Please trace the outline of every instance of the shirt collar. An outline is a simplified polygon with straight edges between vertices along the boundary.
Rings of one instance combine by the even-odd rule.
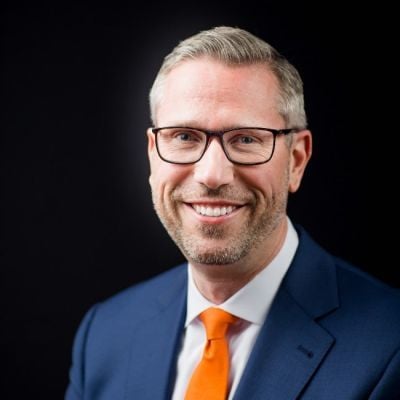
[[[299,241],[298,236],[290,220],[288,218],[288,228],[282,248],[271,262],[247,284],[223,303],[217,306],[218,307],[242,319],[252,323],[261,325],[264,321],[274,298],[296,252]],[[190,263],[188,266],[188,285],[187,314],[185,326],[188,326],[201,312],[210,307],[217,307],[216,305],[207,300],[199,291],[194,282]]]

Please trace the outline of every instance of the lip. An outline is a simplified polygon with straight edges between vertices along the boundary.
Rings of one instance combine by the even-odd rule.
[[[197,201],[192,203],[186,202],[183,203],[184,207],[189,213],[192,218],[195,218],[196,222],[200,222],[208,224],[221,224],[225,223],[229,221],[237,215],[243,207],[243,204],[233,203],[235,202],[217,201]],[[228,214],[217,216],[209,216],[200,214],[194,209],[193,205],[205,206],[218,207],[236,207],[233,211]]]
[[[241,207],[245,205],[245,204],[246,203],[229,200],[221,199],[209,199],[204,198],[200,199],[192,199],[194,200],[186,199],[185,198],[184,203],[190,205],[210,206],[217,207],[227,206]]]

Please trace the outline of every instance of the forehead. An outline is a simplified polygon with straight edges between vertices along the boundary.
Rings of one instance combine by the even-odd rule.
[[[167,122],[173,123],[174,117],[178,121],[185,119],[193,120],[206,119],[209,124],[214,120],[218,121],[227,117],[233,123],[251,123],[251,119],[255,122],[266,117],[280,117],[277,112],[278,84],[276,78],[266,64],[259,64],[236,66],[230,66],[209,58],[203,58],[182,62],[168,73],[163,84],[161,100],[157,112],[157,120],[163,124]]]

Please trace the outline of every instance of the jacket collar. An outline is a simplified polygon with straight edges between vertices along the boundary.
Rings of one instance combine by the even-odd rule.
[[[260,332],[234,397],[235,400],[254,398],[294,399],[298,397],[324,359],[336,340],[318,323],[317,319],[335,310],[339,305],[334,264],[332,257],[323,250],[300,228],[298,232],[300,237],[299,247],[290,269],[284,279],[271,308],[267,319]]]
[[[324,250],[314,241],[310,237],[303,228],[296,226],[299,236],[299,246],[295,256],[282,285],[293,298],[304,310],[310,317],[316,319],[336,309],[339,305],[339,301],[337,285],[336,270],[333,257]]]

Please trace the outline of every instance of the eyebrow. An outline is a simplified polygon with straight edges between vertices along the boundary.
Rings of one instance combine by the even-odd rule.
[[[185,121],[181,121],[177,122],[175,121],[163,126],[180,127],[184,127],[203,130],[210,131],[222,131],[240,128],[253,127],[256,125],[252,124],[254,125],[246,124],[232,124],[220,127],[219,129],[213,129],[205,128],[196,121],[192,120],[187,120]]]

